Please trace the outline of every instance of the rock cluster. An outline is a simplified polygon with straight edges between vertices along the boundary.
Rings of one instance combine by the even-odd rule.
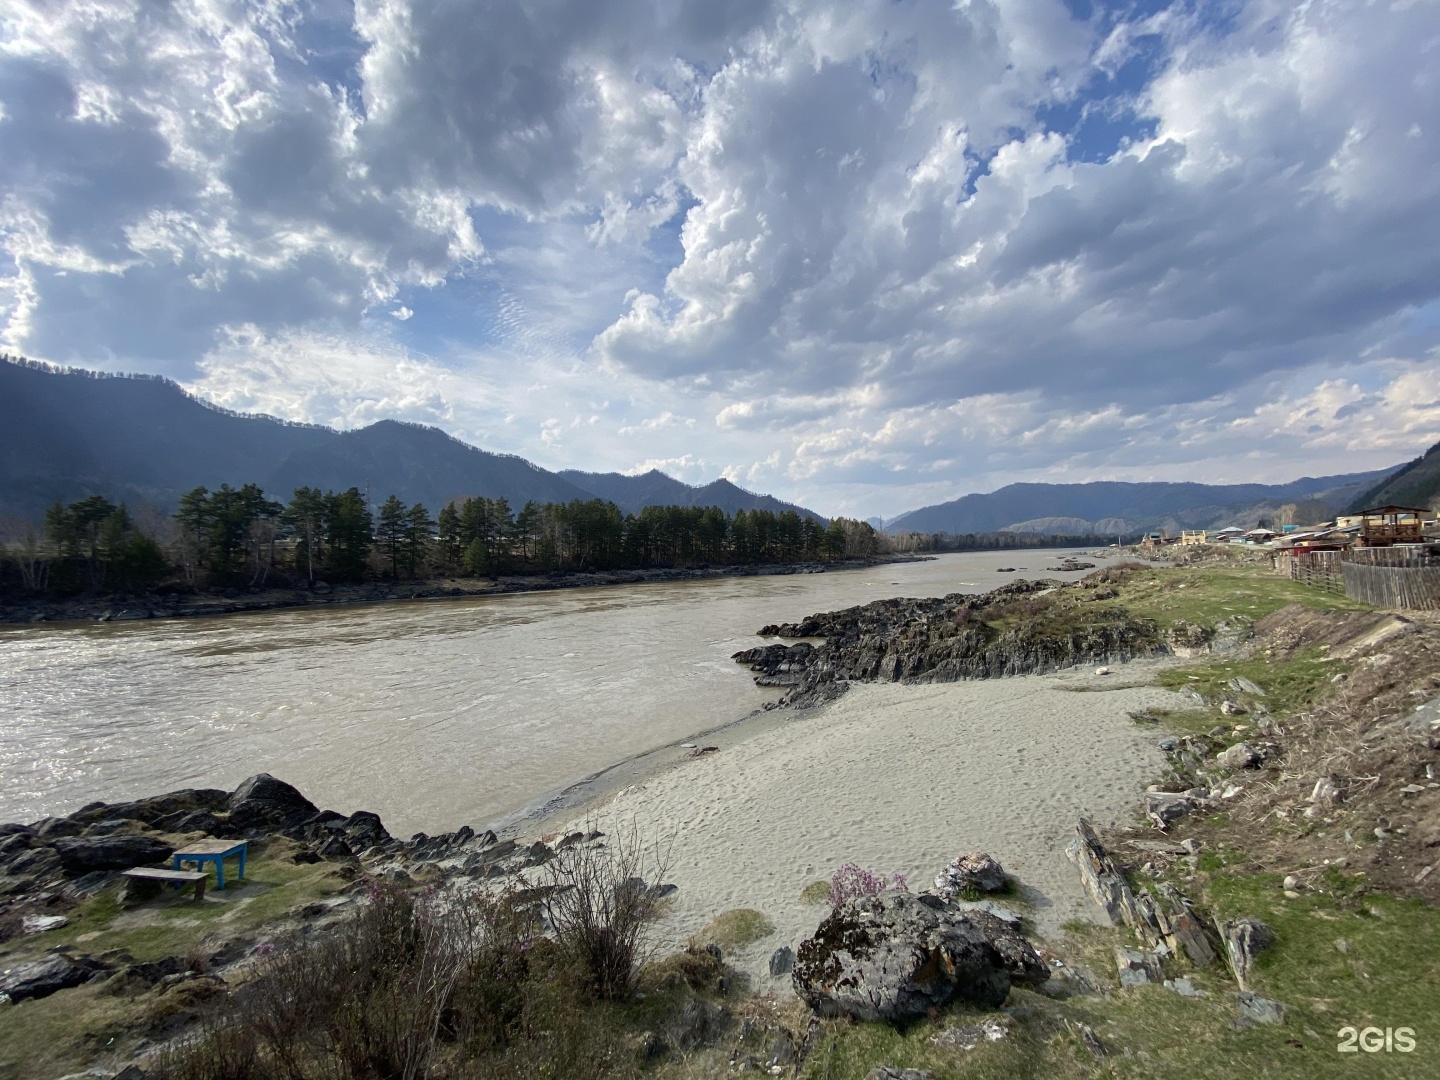
[[[983,595],[955,594],[933,599],[890,599],[762,628],[760,635],[793,639],[824,638],[824,643],[770,644],[739,652],[732,659],[752,667],[759,685],[789,687],[784,703],[799,708],[819,704],[843,693],[850,681],[943,682],[1034,673],[1078,665],[1156,655],[1168,649],[1156,625],[1115,608],[1092,609],[1086,619],[1046,618],[1049,593],[1072,589],[1086,592],[1087,584],[1043,581],[1017,581]]]
[[[820,1015],[846,1015],[859,1019],[898,1022],[923,1016],[957,998],[993,1006],[1003,1004],[1012,985],[1038,986],[1049,978],[1049,969],[1027,940],[1009,924],[982,911],[964,911],[934,895],[890,892],[850,898],[837,907],[798,948],[791,980],[797,994]]]
[[[943,869],[935,878],[934,887],[936,894],[947,901],[973,893],[992,893],[1002,891],[1006,885],[1006,875],[1000,863],[985,853],[973,852],[960,855]]]

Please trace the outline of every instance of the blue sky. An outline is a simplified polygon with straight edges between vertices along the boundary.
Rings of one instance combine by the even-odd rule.
[[[1275,480],[1392,465],[1440,437],[1440,3],[1091,3],[1078,0],[717,0],[357,1],[96,0],[82,4],[16,0],[0,17],[0,345],[52,363],[164,374],[229,407],[349,427],[389,416],[437,424],[469,441],[556,468],[665,470],[695,483],[721,476],[832,513],[882,516],[1016,480],[1166,479]]]

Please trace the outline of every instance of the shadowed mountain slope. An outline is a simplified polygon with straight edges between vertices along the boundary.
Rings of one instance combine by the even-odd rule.
[[[716,506],[732,514],[739,510],[767,510],[779,513],[790,510],[821,523],[828,520],[803,507],[784,502],[771,496],[751,493],[722,478],[702,486],[691,486],[655,470],[636,476],[613,473],[593,473],[567,469],[558,475],[578,486],[614,503],[626,512],[635,513],[647,506],[668,505],[708,507]]]

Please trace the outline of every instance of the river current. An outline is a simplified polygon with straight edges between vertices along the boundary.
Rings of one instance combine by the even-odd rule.
[[[190,786],[231,788],[249,774],[265,771],[295,784],[318,805],[343,811],[374,810],[397,836],[483,825],[614,762],[740,718],[779,695],[753,686],[750,673],[729,659],[733,652],[757,644],[760,626],[887,597],[986,591],[1022,575],[1073,578],[1078,574],[1042,574],[1064,551],[955,553],[932,560],[821,574],[754,577],[259,613],[218,618],[0,629],[0,823],[74,811],[90,800],[117,801]],[[996,573],[1002,565],[1027,568],[1020,574]]]

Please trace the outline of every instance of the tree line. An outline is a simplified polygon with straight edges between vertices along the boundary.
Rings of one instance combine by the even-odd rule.
[[[513,511],[505,498],[475,497],[453,500],[433,516],[423,504],[408,505],[393,494],[374,510],[357,487],[337,492],[302,486],[285,503],[271,499],[256,484],[197,488],[182,495],[175,513],[148,531],[138,527],[127,508],[99,496],[50,507],[43,523],[4,547],[0,581],[23,592],[68,594],[153,588],[168,582],[190,588],[292,586],[331,582],[695,566],[777,564],[874,556],[885,540],[867,523],[837,518],[826,525],[792,511],[744,510],[730,514],[717,507],[653,506],[631,514],[602,499],[540,504],[532,501]]]

